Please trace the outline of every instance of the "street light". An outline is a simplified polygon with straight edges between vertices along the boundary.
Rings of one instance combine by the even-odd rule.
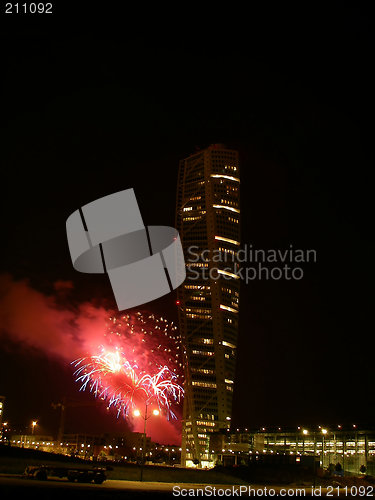
[[[323,429],[325,428],[321,429],[323,435],[322,438],[322,467],[324,470],[324,437],[327,433],[328,432],[327,429]]]
[[[313,436],[314,440],[313,442],[314,446],[313,451],[313,488],[315,488],[315,484],[316,478],[315,480],[316,474],[316,434],[314,430],[313,432]],[[309,433],[310,432],[306,429],[303,429],[302,432],[304,436],[307,436]],[[303,444],[303,452],[305,447]]]
[[[5,441],[6,426],[8,425],[8,422],[3,422],[2,424],[0,440],[3,441]]]
[[[143,442],[142,453],[141,472],[140,480],[142,483],[143,477],[144,457],[145,453],[146,441],[146,424],[147,420],[152,416],[147,414],[148,405],[146,401],[145,406],[145,412],[144,417],[138,409],[133,412],[134,416],[137,417],[141,416],[144,420],[144,425]],[[155,409],[154,411],[153,409],[152,415],[156,415],[155,416],[159,415],[159,410]]]
[[[36,421],[32,421],[32,436],[34,433],[34,429],[37,424],[37,422]]]

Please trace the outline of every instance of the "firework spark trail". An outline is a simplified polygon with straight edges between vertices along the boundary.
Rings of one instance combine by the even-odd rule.
[[[155,402],[160,410],[165,412],[167,417],[177,418],[171,408],[173,401],[180,401],[184,391],[180,385],[175,381],[176,377],[167,366],[162,367],[156,375],[144,374],[137,374],[136,370],[125,360],[121,363],[120,354],[116,353],[106,353],[100,356],[94,356],[77,360],[73,364],[78,368],[75,372],[76,380],[82,383],[81,390],[85,390],[89,385],[91,390],[97,397],[108,400],[108,407],[116,406],[118,415],[122,413],[125,417],[129,415],[130,410],[135,410],[140,403],[147,404]]]
[[[183,389],[177,382],[181,365],[177,359],[179,354],[172,355],[171,343],[160,338],[162,333],[175,343],[179,343],[178,337],[171,335],[168,331],[168,326],[163,318],[157,319],[152,315],[147,318],[152,320],[147,330],[142,326],[135,325],[137,321],[146,326],[146,322],[141,313],[137,313],[134,317],[125,316],[121,319],[126,321],[120,324],[116,318],[111,318],[110,333],[105,334],[107,346],[99,345],[101,354],[84,357],[74,361],[76,381],[81,383],[80,391],[89,388],[96,396],[108,402],[108,408],[113,407],[117,408],[117,417],[121,414],[125,417],[139,406],[153,403],[157,404],[159,410],[166,414],[167,418],[177,418],[172,409],[173,403],[179,403],[184,393]],[[167,365],[173,366],[173,371]]]

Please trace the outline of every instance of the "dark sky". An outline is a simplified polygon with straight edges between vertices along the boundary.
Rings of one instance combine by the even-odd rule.
[[[304,275],[301,280],[256,280],[241,284],[241,307],[233,417],[234,427],[246,427],[373,422],[374,339],[373,316],[374,242],[372,217],[373,117],[371,80],[373,56],[368,15],[342,3],[339,9],[327,7],[323,13],[311,10],[270,14],[259,11],[240,23],[241,14],[213,17],[207,30],[197,19],[196,30],[150,30],[144,28],[135,36],[124,29],[91,32],[39,29],[9,28],[4,37],[1,152],[2,227],[0,272],[10,274],[14,281],[27,279],[29,288],[51,298],[56,281],[71,281],[75,287],[57,299],[58,308],[72,308],[85,301],[113,307],[113,295],[106,276],[80,274],[73,269],[66,240],[65,221],[77,208],[105,195],[133,187],[146,225],[174,225],[178,161],[216,142],[238,150],[241,158],[242,244],[263,250],[314,249],[318,260],[301,265]],[[4,418],[22,427],[37,417],[42,428],[57,433],[58,417],[50,405],[66,396],[92,402],[92,397],[79,393],[68,364],[56,360],[46,351],[10,335],[1,318],[0,394],[7,396]],[[72,432],[84,428],[94,433],[121,425],[95,408],[77,408],[67,425]],[[177,316],[174,293],[147,305],[147,309],[176,320]],[[19,303],[19,316],[23,315],[23,303]],[[226,30],[224,20],[232,26]]]

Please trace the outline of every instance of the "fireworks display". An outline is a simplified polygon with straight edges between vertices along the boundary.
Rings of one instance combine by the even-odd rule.
[[[117,416],[122,414],[125,418],[136,409],[144,410],[145,404],[157,405],[158,410],[165,414],[167,419],[176,417],[172,409],[173,405],[180,402],[184,392],[182,386],[177,382],[182,381],[182,365],[179,352],[180,340],[176,332],[177,328],[164,319],[138,313],[134,315],[126,315],[119,318],[111,317],[107,325],[108,329],[104,334],[102,344],[90,346],[95,354],[78,359],[72,363],[75,368],[76,381],[81,383],[81,390],[89,389],[96,396],[108,402],[108,408],[114,407],[117,411]]]

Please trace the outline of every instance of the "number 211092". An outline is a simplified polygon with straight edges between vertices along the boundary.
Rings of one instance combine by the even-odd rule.
[[[32,3],[28,4],[26,3],[22,4],[16,3],[14,4],[10,3],[6,3],[5,8],[5,13],[52,13],[52,3]]]

